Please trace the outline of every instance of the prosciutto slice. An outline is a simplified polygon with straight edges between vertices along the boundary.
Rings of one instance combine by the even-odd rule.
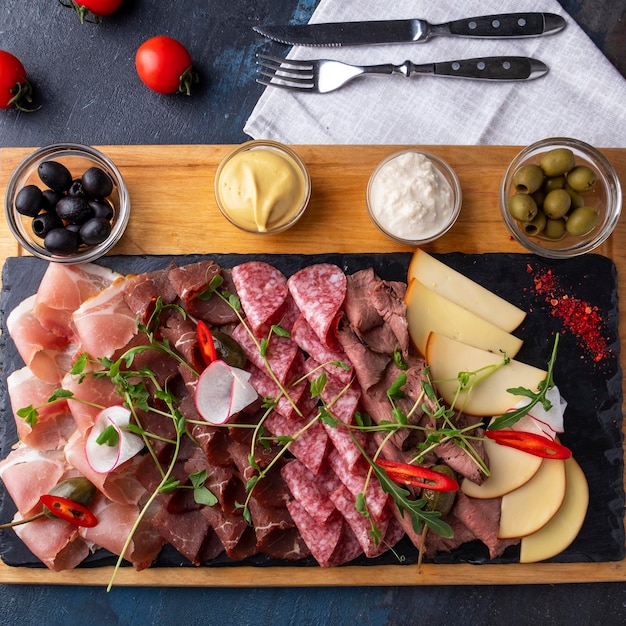
[[[34,313],[42,326],[62,337],[71,338],[73,334],[71,323],[71,314],[84,302],[88,299],[95,296],[118,279],[121,275],[107,268],[93,264],[82,264],[78,265],[70,264],[50,263],[43,277],[36,295],[34,307]]]

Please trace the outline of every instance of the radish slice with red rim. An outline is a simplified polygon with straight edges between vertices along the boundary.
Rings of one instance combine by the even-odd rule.
[[[107,473],[112,471],[120,465],[130,459],[143,449],[144,443],[141,437],[128,431],[131,413],[128,409],[120,405],[116,405],[105,409],[100,412],[87,438],[85,451],[88,463],[93,470],[98,473]]]
[[[207,366],[200,376],[196,385],[195,398],[196,407],[200,416],[208,422],[217,425],[226,423],[230,418],[248,406],[258,398],[257,392],[249,382],[250,373],[235,367],[231,367],[223,361],[217,359]]]

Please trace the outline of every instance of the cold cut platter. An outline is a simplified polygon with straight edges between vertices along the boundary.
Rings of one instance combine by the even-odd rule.
[[[483,547],[471,545],[427,559],[418,570],[415,551],[398,543],[404,562],[389,554],[377,559],[357,560],[337,568],[323,569],[306,560],[296,565],[275,559],[255,558],[238,563],[218,558],[212,565],[192,567],[177,555],[164,554],[153,568],[139,572],[122,567],[115,584],[159,585],[159,569],[166,567],[173,573],[169,584],[187,585],[400,584],[452,584],[620,579],[623,556],[623,468],[621,418],[622,391],[618,327],[619,259],[612,254],[611,240],[599,254],[564,262],[549,262],[521,253],[503,233],[495,205],[501,172],[514,149],[440,148],[439,152],[457,169],[465,194],[462,217],[449,235],[430,246],[430,251],[450,265],[530,312],[519,332],[525,342],[520,356],[537,367],[544,365],[547,355],[545,336],[563,332],[556,374],[562,394],[568,398],[567,428],[562,440],[571,447],[589,482],[591,505],[582,531],[568,550],[549,563],[521,565],[515,547],[487,563]],[[361,194],[370,171],[394,147],[300,147],[300,152],[311,170],[314,191],[309,214],[291,232],[272,238],[242,237],[220,220],[211,197],[211,175],[227,147],[192,147],[184,160],[169,157],[178,153],[167,147],[108,148],[127,179],[134,204],[129,236],[121,243],[119,253],[98,262],[123,274],[159,270],[172,261],[183,266],[212,259],[228,269],[253,260],[266,262],[289,276],[309,266],[334,264],[348,275],[371,266],[384,281],[405,281],[412,250],[389,242],[365,224],[355,233],[350,226],[365,208]],[[87,567],[56,573],[31,567],[36,562],[11,542],[1,545],[5,563],[0,570],[5,581],[96,584],[109,581],[112,560],[94,556]],[[2,304],[4,317],[23,299],[35,292],[46,265],[32,258],[10,258],[4,266]],[[169,219],[169,209],[183,202],[182,181],[206,192],[206,213],[195,210],[189,220],[207,224],[205,242],[185,231],[190,225]],[[557,307],[553,301],[563,298],[596,312],[602,341],[597,341],[597,329],[573,324],[571,308]],[[8,374],[20,365],[3,328],[3,392]],[[21,151],[5,150],[3,154],[3,183]],[[172,166],[166,187],[161,189],[157,173],[166,161]],[[559,286],[547,296],[541,279],[550,276]],[[4,457],[15,436],[8,428],[2,439]],[[624,163],[621,151],[614,151],[613,162],[621,175]],[[7,235],[5,258],[18,255]],[[350,165],[356,174],[349,180],[340,173]],[[3,517],[11,516],[10,505],[2,498]],[[478,170],[486,183],[480,187],[472,178]],[[483,230],[481,237],[471,236],[479,225]],[[326,207],[332,203],[341,210],[329,211]],[[619,225],[612,240],[622,236]],[[149,201],[156,192],[159,204]]]

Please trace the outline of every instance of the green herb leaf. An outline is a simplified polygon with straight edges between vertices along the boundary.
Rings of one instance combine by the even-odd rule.
[[[96,443],[99,445],[107,445],[111,447],[116,447],[119,443],[119,433],[113,425],[108,425],[96,439]]]

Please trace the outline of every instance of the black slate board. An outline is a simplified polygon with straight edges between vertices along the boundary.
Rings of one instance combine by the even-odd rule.
[[[623,518],[624,508],[622,433],[622,373],[619,362],[617,271],[611,260],[596,254],[563,261],[546,260],[533,255],[492,253],[476,255],[453,253],[435,256],[528,312],[526,321],[515,333],[525,341],[517,359],[544,368],[551,352],[554,333],[561,333],[559,353],[555,370],[555,381],[568,403],[565,419],[566,431],[562,439],[573,451],[589,482],[590,504],[584,526],[575,542],[552,562],[595,562],[621,560],[625,555]],[[314,262],[333,262],[349,273],[370,265],[384,279],[405,280],[410,253],[386,254],[262,255],[109,256],[97,262],[122,273],[139,273],[164,267],[172,261],[180,265],[211,258],[227,268],[251,259],[269,261],[288,275]],[[5,458],[16,439],[15,427],[6,390],[6,376],[23,364],[6,330],[5,320],[8,313],[26,297],[35,293],[47,264],[34,257],[8,258],[3,269],[0,302],[2,372],[0,378],[0,458]],[[561,292],[597,310],[602,323],[601,334],[607,345],[606,354],[598,362],[582,340],[568,328],[567,320],[553,314],[553,305],[535,289],[535,279],[549,271],[557,279]],[[38,567],[40,563],[11,531],[0,531],[0,556],[7,565]],[[483,563],[488,560],[486,550],[479,542],[472,542],[451,553],[438,556],[435,563]],[[189,563],[174,550],[166,546],[156,566],[183,566]],[[0,482],[0,520],[10,520],[14,513],[14,506]],[[101,550],[88,558],[83,566],[89,567],[112,564],[117,558]],[[396,547],[396,552],[406,557],[405,563],[416,563],[416,550],[405,540]],[[389,553],[377,559],[359,559],[354,564],[378,564],[397,563],[397,558]],[[261,566],[281,564],[269,558],[258,556],[241,563]],[[518,548],[512,547],[495,563],[510,563],[518,560]],[[227,557],[221,557],[212,562],[211,566],[234,565]],[[307,560],[291,567],[314,565]]]

